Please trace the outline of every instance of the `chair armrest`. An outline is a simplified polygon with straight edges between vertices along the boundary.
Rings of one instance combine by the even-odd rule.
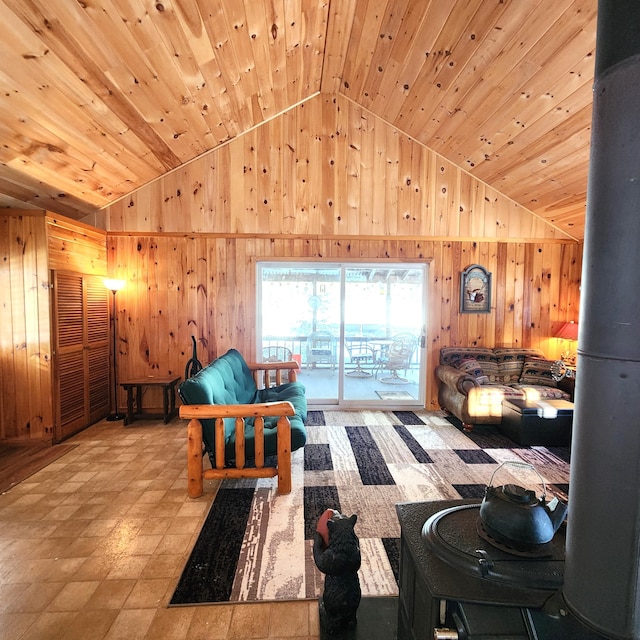
[[[265,417],[274,416],[291,416],[295,414],[294,406],[289,402],[276,402],[249,404],[225,405],[181,405],[179,412],[180,417],[186,419],[234,418],[254,417],[261,416]]]
[[[296,414],[291,402],[270,402],[266,403],[231,405],[181,405],[179,412],[181,418],[190,420],[187,427],[188,493],[193,499],[203,494],[203,479],[216,477],[267,477],[278,476],[278,489],[280,493],[289,493],[291,489],[291,427],[288,417]],[[277,416],[277,468],[265,467],[264,420],[265,416]],[[215,419],[215,469],[203,471],[203,434],[202,419]],[[225,450],[224,418],[235,418],[235,450],[236,470],[226,469]],[[255,459],[256,469],[245,469],[245,418],[254,417]]]
[[[481,386],[474,377],[449,365],[438,365],[435,370],[436,377],[443,383],[452,388],[466,396],[472,388]]]
[[[301,369],[299,363],[295,361],[290,361],[280,362],[276,362],[246,363],[252,373],[255,381],[259,387],[262,382],[268,389],[271,379],[271,372],[275,372],[276,385],[282,384],[282,371],[288,371],[287,382],[293,382],[297,381],[297,371]]]

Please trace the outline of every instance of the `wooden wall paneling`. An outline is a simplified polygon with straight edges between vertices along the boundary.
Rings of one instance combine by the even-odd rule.
[[[347,105],[348,111],[348,126],[345,130],[345,136],[341,141],[346,147],[346,157],[347,161],[346,170],[347,174],[346,195],[348,205],[345,213],[347,222],[346,233],[350,235],[358,235],[359,229],[365,227],[362,222],[362,212],[360,200],[361,190],[360,172],[361,168],[362,131],[361,122],[361,110],[350,103]]]
[[[229,157],[228,175],[229,183],[224,187],[228,203],[229,218],[225,225],[224,215],[216,217],[215,231],[221,231],[226,225],[233,233],[246,233],[250,231],[244,221],[247,210],[245,201],[246,189],[251,188],[252,174],[245,169],[245,157],[244,140],[239,140],[240,144],[227,145]]]
[[[257,131],[253,130],[242,137],[244,157],[243,170],[244,184],[242,185],[243,193],[243,209],[237,211],[237,218],[242,221],[244,233],[256,233],[265,231],[264,220],[260,220],[258,206],[258,189],[259,157]]]
[[[161,236],[147,238],[145,258],[148,277],[146,284],[146,305],[150,312],[140,328],[140,341],[138,345],[139,356],[145,363],[149,369],[150,376],[157,367],[158,343],[158,335],[160,331],[160,313],[158,295],[159,280],[158,273],[159,266],[157,246],[162,240]]]
[[[223,238],[215,238],[210,244],[210,268],[215,280],[213,290],[213,296],[208,300],[215,314],[215,339],[211,347],[211,357],[215,358],[224,353],[230,346],[229,337],[232,333],[232,322],[235,310],[229,299],[228,290],[231,286],[227,262],[227,254],[228,250],[227,241]]]
[[[333,101],[324,96],[322,102],[321,161],[320,168],[321,177],[319,207],[318,215],[320,220],[320,234],[329,235],[333,232],[335,218],[340,206],[336,198],[336,182],[338,170],[336,149],[337,145],[335,107]]]
[[[38,391],[40,413],[42,426],[42,437],[49,439],[54,436],[54,379],[52,341],[51,277],[49,267],[50,245],[42,239],[38,230],[40,238],[36,245],[35,251],[36,257],[36,284],[38,291],[38,354],[31,361],[38,369],[40,380],[40,387]],[[103,251],[102,257],[93,266],[96,272],[103,268],[106,261],[106,255]],[[47,225],[47,236],[51,231],[51,225]],[[102,234],[103,247],[104,252],[104,233]],[[38,229],[42,228],[38,223]]]
[[[385,233],[389,236],[397,235],[400,224],[400,218],[401,214],[399,202],[400,196],[400,152],[402,137],[395,128],[387,126],[377,126],[378,135],[384,132],[384,145],[380,149],[380,170],[373,175],[376,182],[383,181],[384,187],[384,194],[382,198],[379,193],[376,199],[377,206],[384,207],[384,217]],[[413,212],[422,226],[422,219],[428,212],[423,209]],[[378,137],[379,145],[383,144],[382,140]],[[384,171],[384,179],[381,177]]]
[[[117,363],[119,380],[134,377],[137,371],[141,375],[149,375],[148,366],[142,367],[139,358],[141,338],[140,332],[147,326],[152,310],[148,304],[147,289],[148,279],[146,257],[148,240],[141,236],[120,238],[114,248],[116,252],[113,261],[116,265],[111,271],[113,277],[122,277],[126,283],[124,288],[116,294],[116,344],[114,357]],[[118,407],[123,407],[125,396],[121,389],[118,389]],[[112,318],[114,313],[112,308]]]
[[[521,238],[528,228],[535,234],[530,240],[563,237],[555,228],[473,178],[434,153],[344,97],[316,96],[286,113],[143,189],[133,197],[110,208],[113,225],[124,225],[123,231],[155,233],[159,230],[177,232],[296,234],[381,235],[399,234],[409,236]],[[463,229],[463,198],[472,193],[473,211],[470,228]],[[269,180],[276,169],[281,179]],[[334,165],[326,164],[326,158],[334,159]],[[511,232],[509,222],[515,223]]]
[[[334,130],[334,136],[333,143],[335,159],[335,163],[332,169],[335,176],[335,191],[333,195],[334,206],[328,210],[333,227],[333,235],[346,235],[351,215],[348,193],[348,186],[351,181],[348,174],[348,168],[349,158],[347,146],[349,121],[347,104],[343,104],[334,97],[331,102],[331,110],[325,109],[325,117],[330,122],[329,126]]]
[[[213,194],[215,197],[212,202],[210,213],[210,223],[201,230],[216,232],[214,231],[230,230],[234,228],[232,212],[232,208],[233,204],[230,190],[232,179],[235,174],[233,172],[231,145],[226,145],[213,157],[215,169],[213,185],[214,190]]]
[[[276,195],[280,185],[279,171],[280,167],[279,154],[273,154],[271,142],[278,148],[279,135],[271,132],[271,127],[275,124],[271,122],[265,126],[259,128],[256,133],[256,214],[261,223],[261,227],[265,226],[265,221],[269,221],[275,208],[279,206],[280,198]]]
[[[470,237],[486,237],[485,230],[485,207],[487,200],[487,186],[483,183],[478,181],[474,181],[471,186],[471,193],[470,202],[471,214]]]
[[[315,228],[319,234],[326,225],[324,219],[326,215],[325,211],[323,189],[323,173],[326,169],[323,164],[323,147],[324,143],[323,128],[323,100],[312,100],[304,104],[312,125],[310,129],[309,146],[308,181],[307,185],[308,193],[308,200],[306,206],[308,213],[306,217],[304,234],[309,233],[310,228]]]
[[[525,340],[529,340],[532,334],[530,328],[534,317],[537,317],[537,312],[539,308],[539,303],[536,274],[534,263],[536,251],[535,245],[527,244],[524,249],[525,250],[524,269],[524,294],[525,298],[528,302],[528,307],[524,312],[523,318],[526,330],[525,333]]]
[[[229,265],[234,275],[233,284],[233,309],[234,327],[229,339],[230,345],[251,356],[255,354],[255,335],[254,331],[255,323],[249,318],[255,318],[255,314],[249,315],[250,311],[255,309],[255,305],[250,301],[255,295],[255,278],[252,277],[251,260],[249,253],[249,240],[245,239],[242,241],[234,243],[235,247],[233,254],[234,262]]]
[[[549,257],[546,250],[548,245],[545,246],[536,244],[533,259],[533,265],[535,278],[534,283],[534,294],[532,302],[536,305],[536,312],[539,308],[537,319],[532,319],[531,326],[531,340],[538,344],[541,339],[545,339],[548,337],[540,335],[540,323],[547,322],[550,312],[550,301],[548,297],[549,277],[548,263]]]
[[[419,236],[423,227],[423,217],[425,210],[425,197],[429,192],[424,186],[422,176],[428,171],[429,159],[432,154],[428,153],[420,145],[414,144],[412,151],[411,176],[411,183],[405,186],[409,190],[411,207],[409,217],[405,216],[406,224],[404,227],[403,235],[414,236]]]
[[[16,240],[15,230],[16,222],[13,217],[2,215],[0,219],[0,245],[1,255],[0,270],[4,292],[0,305],[0,325],[2,329],[0,336],[2,347],[0,354],[1,359],[0,376],[1,387],[0,400],[1,417],[0,422],[0,436],[4,439],[16,436],[18,421],[18,396],[16,387],[17,381],[16,369],[17,365],[15,345],[19,343],[19,335],[15,335],[20,326],[14,327],[14,316],[24,315],[24,292],[18,287],[17,272],[22,263],[14,261],[22,253],[16,254],[14,247]]]
[[[310,159],[312,131],[312,124],[317,127],[321,121],[314,122],[311,113],[306,104],[302,104],[296,111],[296,129],[297,135],[295,169],[296,184],[295,197],[295,208],[292,216],[284,220],[283,232],[301,235],[309,233],[309,228],[317,228],[318,216],[320,212],[316,212],[315,219],[309,210],[309,206],[312,200],[310,180],[311,176]]]
[[[413,143],[404,136],[400,138],[399,151],[398,192],[397,210],[391,213],[397,218],[397,225],[398,233],[403,235],[406,234],[411,227],[411,221],[412,217],[419,218],[419,213],[413,210],[412,190],[411,185],[414,178],[412,171],[412,163]]]
[[[538,245],[490,241],[483,242],[439,240],[335,237],[219,237],[213,236],[185,237],[158,237],[155,258],[159,262],[173,261],[175,266],[162,275],[146,252],[147,237],[117,236],[118,255],[115,264],[128,264],[138,283],[122,291],[127,300],[121,344],[131,343],[130,353],[125,351],[120,355],[121,367],[133,375],[147,375],[151,363],[157,362],[162,371],[171,369],[181,374],[190,354],[190,337],[197,323],[199,357],[204,364],[233,346],[252,357],[255,352],[255,329],[258,310],[255,306],[255,262],[257,258],[286,259],[320,258],[329,261],[342,259],[385,260],[420,259],[429,263],[427,326],[428,354],[427,406],[436,406],[437,387],[433,374],[440,346],[470,344],[536,346],[535,339],[547,340],[547,336],[527,330],[527,322],[543,324],[543,293],[534,291],[536,273],[541,276],[538,282],[548,300],[555,295],[552,283],[542,276],[547,260],[567,271],[575,280],[579,279],[581,247],[576,244],[543,243]],[[481,263],[493,273],[493,300],[491,314],[459,314],[459,272],[471,263]],[[159,323],[157,331],[175,331],[179,339],[168,339],[163,354],[152,348],[149,363],[139,356],[140,329],[159,308],[170,322]],[[148,286],[165,287],[169,297],[165,303],[147,295]],[[577,284],[566,288],[567,307],[576,305]],[[171,283],[181,278],[184,298]],[[539,258],[538,247],[545,250]]]
[[[451,212],[450,207],[451,197],[449,192],[455,189],[455,170],[451,164],[443,159],[439,158],[435,174],[434,195],[435,199],[434,218],[434,236],[450,236],[454,237],[458,235],[458,212]]]
[[[459,205],[458,226],[460,237],[471,237],[474,196],[475,194],[474,185],[477,181],[473,180],[469,174],[461,171],[459,182]]]
[[[478,242],[461,242],[462,253],[461,254],[461,261],[458,266],[457,270],[458,274],[458,287],[461,288],[460,277],[461,270],[472,264],[479,263],[478,248]],[[464,337],[465,342],[473,341],[473,336],[475,332],[471,333],[470,325],[474,319],[474,316],[470,314],[461,314],[461,318],[459,326],[460,335]],[[491,271],[491,265],[486,264],[485,267]]]
[[[2,240],[3,273],[7,294],[3,302],[1,320],[3,338],[12,346],[2,349],[1,375],[2,401],[0,407],[1,437],[6,440],[35,441],[53,439],[57,411],[54,404],[54,342],[50,268],[55,267],[86,271],[85,277],[96,277],[106,274],[106,262],[105,233],[93,228],[44,211],[30,211],[12,210],[0,217],[6,234]],[[81,400],[86,398],[84,392],[80,392]]]
[[[106,232],[84,224],[45,212],[46,230],[46,241],[48,249],[48,260],[49,268],[60,270],[74,271],[80,273],[105,276],[107,259],[106,250]]]
[[[176,345],[171,334],[177,329],[178,319],[170,313],[170,300],[175,300],[176,291],[172,284],[172,274],[173,270],[171,266],[176,260],[176,255],[173,250],[174,238],[165,236],[156,251],[158,285],[157,289],[158,319],[158,325],[156,333],[156,355],[153,361],[158,375],[168,375],[172,368],[164,355],[175,351]],[[151,406],[161,406],[159,403]],[[167,259],[162,258],[167,255]]]
[[[384,217],[384,211],[375,212],[375,202],[374,198],[375,188],[374,160],[376,151],[374,127],[375,117],[362,109],[360,116],[360,136],[361,143],[359,155],[359,183],[360,187],[359,202],[360,233],[369,236],[375,236],[384,235],[382,224]]]
[[[530,290],[526,290],[525,266],[526,258],[524,245],[511,243],[508,246],[509,252],[512,257],[510,261],[511,271],[506,273],[507,282],[514,281],[513,314],[515,326],[522,326],[523,330],[522,337],[522,344],[527,345],[532,344],[530,335],[527,330],[531,320],[531,312],[534,311],[529,304],[530,294]]]
[[[11,235],[13,241],[10,259],[12,265],[11,298],[20,303],[13,319],[14,336],[13,345],[16,364],[16,392],[18,396],[18,420],[16,436],[23,439],[42,437],[38,403],[39,379],[39,369],[32,366],[33,356],[38,354],[40,340],[38,332],[38,287],[35,256],[38,239],[43,241],[45,232],[43,220],[32,216],[25,216],[15,219]],[[24,313],[24,317],[19,317],[19,313]],[[33,436],[30,435],[33,426]]]
[[[29,419],[26,427],[31,438],[51,437],[50,426],[43,421],[43,399],[40,395],[44,378],[51,395],[51,374],[49,364],[45,359],[46,353],[42,353],[43,341],[47,339],[49,323],[48,319],[41,336],[40,319],[40,306],[44,305],[45,309],[49,311],[48,290],[41,287],[41,278],[47,282],[46,273],[38,273],[38,256],[46,245],[46,231],[41,218],[26,216],[22,219],[23,227],[22,238],[24,250],[23,259],[23,278],[25,321],[24,327],[25,333],[24,347],[27,359],[26,366],[27,378],[17,390],[28,403]],[[46,435],[45,428],[49,431]]]
[[[479,259],[481,264],[486,264],[490,265],[489,270],[494,274],[497,269],[497,247],[496,243],[484,242],[480,244],[480,250]],[[491,305],[491,312],[488,314],[482,314],[482,334],[478,336],[478,340],[486,343],[487,339],[491,336],[495,335],[495,301],[492,294]]]
[[[3,281],[5,293],[2,304],[3,309],[2,338],[2,437],[7,440],[35,440],[50,437],[53,421],[51,398],[51,380],[50,347],[46,341],[49,334],[49,322],[48,317],[41,333],[40,320],[49,311],[48,270],[37,272],[42,262],[42,251],[46,252],[46,230],[44,216],[28,214],[2,216],[5,234],[3,241]],[[42,389],[49,391],[43,396]]]

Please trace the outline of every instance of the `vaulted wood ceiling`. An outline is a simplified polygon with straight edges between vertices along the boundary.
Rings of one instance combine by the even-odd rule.
[[[597,0],[0,0],[0,137],[0,206],[45,208],[80,219],[183,164],[321,92],[340,93],[578,239],[583,239],[590,134]]]

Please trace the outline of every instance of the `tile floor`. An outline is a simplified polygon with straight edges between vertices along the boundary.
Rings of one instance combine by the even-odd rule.
[[[102,421],[67,441],[79,445],[58,460],[0,496],[0,640],[158,640],[211,640],[260,638],[298,640],[315,640],[319,637],[316,601],[166,608],[215,493],[217,483],[207,480],[203,497],[192,501],[186,494],[186,423],[178,419],[167,425],[153,421],[141,421],[128,426]]]

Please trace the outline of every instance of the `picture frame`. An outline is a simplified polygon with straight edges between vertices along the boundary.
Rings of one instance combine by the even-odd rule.
[[[476,264],[472,264],[461,272],[460,281],[460,313],[490,313],[491,309],[491,273],[486,270],[483,266]]]

